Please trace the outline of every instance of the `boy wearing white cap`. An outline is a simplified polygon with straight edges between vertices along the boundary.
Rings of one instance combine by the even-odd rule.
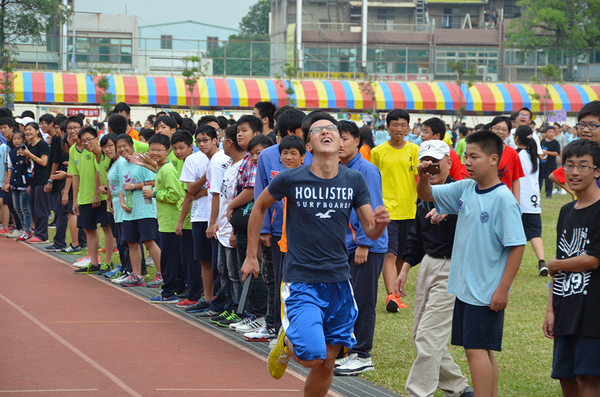
[[[467,380],[449,353],[447,347],[452,327],[452,315],[455,301],[455,297],[447,292],[448,278],[457,219],[456,215],[438,215],[432,202],[418,200],[415,220],[408,236],[408,246],[403,255],[404,264],[396,282],[396,291],[400,297],[406,297],[405,287],[409,270],[420,263],[415,289],[414,310],[413,341],[417,355],[407,379],[406,390],[409,397],[423,397],[433,395],[438,387],[448,396],[474,396]],[[430,184],[435,185],[449,184],[456,181],[449,175],[452,165],[450,154],[450,148],[443,140],[430,140],[422,143],[419,152],[419,162],[432,161]]]

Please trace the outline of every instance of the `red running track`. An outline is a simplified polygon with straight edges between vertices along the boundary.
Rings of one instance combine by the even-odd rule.
[[[0,390],[0,395],[21,396],[201,396],[302,396],[304,377],[290,370],[278,381],[268,374],[266,358],[200,324],[187,320],[124,289],[94,276],[73,274],[72,266],[25,243],[18,243],[13,239],[0,238]]]

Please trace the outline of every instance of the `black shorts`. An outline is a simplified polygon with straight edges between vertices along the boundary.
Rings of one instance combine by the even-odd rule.
[[[555,336],[554,345],[552,371],[551,377],[555,379],[564,378],[573,378],[579,375],[583,375],[600,376],[600,339],[587,337],[578,335],[571,335],[567,336]]]
[[[542,229],[541,214],[528,214],[524,213],[522,216],[522,221],[527,241],[528,241],[534,238],[541,238]]]
[[[122,228],[122,233],[121,240],[130,243],[137,243],[152,240],[156,240],[158,232],[158,226],[157,219],[153,218],[145,218],[131,221],[123,221]]]
[[[193,249],[194,251],[194,260],[204,262],[212,262],[212,244],[211,240],[206,236],[206,232],[208,224],[208,222],[192,222],[192,229],[194,245]],[[181,247],[185,249],[188,247]]]
[[[461,301],[456,297],[453,315],[452,326],[452,335],[451,342],[453,345],[462,346],[466,349],[479,349],[501,351],[504,316],[504,310],[497,312],[493,311],[487,306],[475,306]]]
[[[6,192],[5,192],[2,190],[0,190],[0,199],[4,200],[5,196],[7,195]]]
[[[391,220],[387,227],[389,241],[388,242],[388,246],[387,253],[391,253],[398,257],[402,257],[405,251],[408,244],[408,237],[410,230],[414,223],[414,220]]]
[[[107,209],[106,202],[104,199],[97,208],[92,208],[92,204],[79,205],[79,215],[81,227],[85,230],[97,230],[97,225],[99,222],[101,227],[108,225],[108,214]],[[79,221],[78,226],[79,228]]]

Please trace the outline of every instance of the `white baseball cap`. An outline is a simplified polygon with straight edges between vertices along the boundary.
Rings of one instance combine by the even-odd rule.
[[[35,122],[35,120],[30,117],[25,117],[21,118],[16,118],[15,121],[19,124],[21,124],[25,126],[31,123]]]
[[[431,157],[440,160],[445,156],[450,156],[450,149],[449,145],[444,142],[440,140],[429,140],[420,144],[418,159],[420,160],[425,157]]]

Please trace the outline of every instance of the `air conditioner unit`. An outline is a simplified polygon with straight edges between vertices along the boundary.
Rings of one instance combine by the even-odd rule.
[[[429,74],[429,69],[427,68],[419,68],[418,70],[418,74]]]
[[[498,74],[496,73],[488,73],[485,77],[484,81],[489,82],[498,81]]]
[[[479,75],[484,75],[486,70],[486,67],[484,66],[479,66],[478,68],[477,66],[477,70],[476,74]]]

